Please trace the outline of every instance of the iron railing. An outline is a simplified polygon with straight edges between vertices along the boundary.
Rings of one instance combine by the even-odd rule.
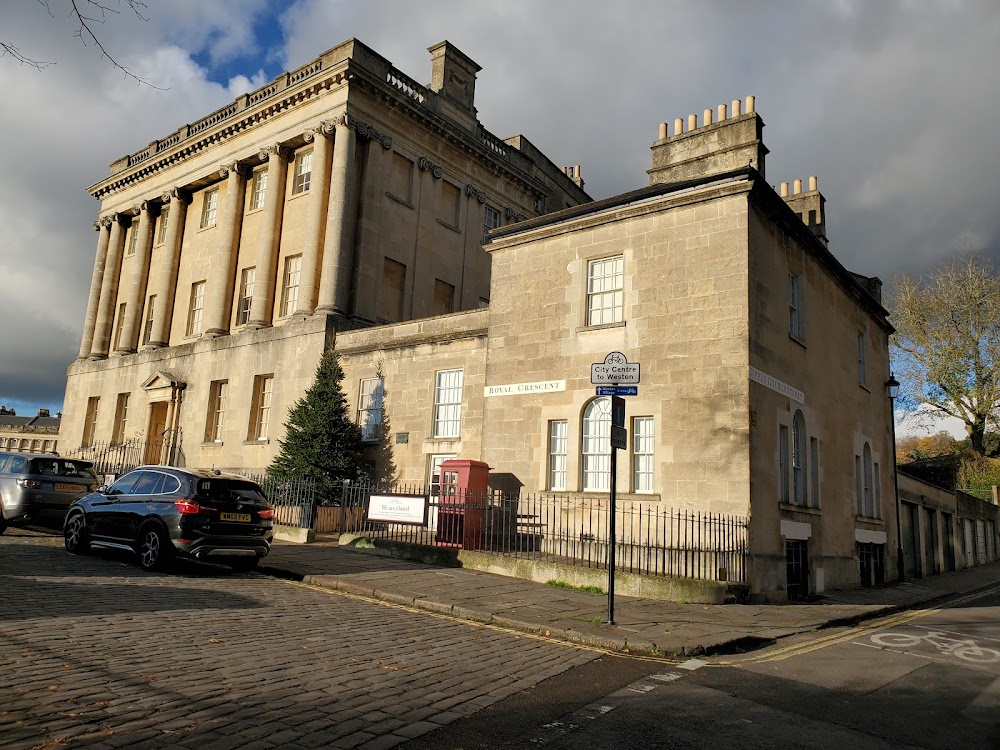
[[[313,511],[316,500],[316,484],[314,479],[305,477],[293,477],[279,478],[268,475],[264,470],[226,469],[222,471],[240,475],[258,483],[264,491],[265,496],[274,507],[275,514],[274,522],[281,525],[309,529],[315,524]]]
[[[65,457],[91,461],[94,465],[94,470],[100,475],[119,476],[141,465],[169,465],[184,466],[184,459],[179,440],[172,439],[168,433],[162,437],[154,439],[131,438],[120,442],[108,441],[100,441],[79,448],[67,453]]]
[[[341,531],[425,546],[458,547],[515,557],[606,569],[609,555],[609,499],[589,496],[485,493],[457,493],[441,498],[435,488],[397,486],[387,489],[345,483],[341,512]],[[661,503],[627,500],[616,503],[614,556],[617,570],[645,575],[746,582],[747,523],[744,517],[664,507]],[[400,523],[369,518],[371,496],[400,496],[415,508],[424,508],[420,522]]]

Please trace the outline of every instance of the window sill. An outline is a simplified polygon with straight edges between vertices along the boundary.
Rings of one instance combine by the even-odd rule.
[[[296,193],[292,193],[285,201],[288,202],[300,197],[304,195],[308,195],[311,191],[307,188]]]
[[[781,502],[779,506],[782,511],[804,513],[817,516],[821,515],[821,508],[805,506],[801,506],[793,504]]]
[[[578,333],[626,327],[626,321],[622,321],[618,322],[593,325],[586,325],[577,327],[576,332]]]
[[[432,436],[427,439],[427,442],[448,443],[461,442],[461,435],[457,436]]]
[[[458,234],[462,233],[458,225],[448,223],[444,221],[439,218],[435,218],[436,222],[440,225],[447,229],[452,231]]]
[[[213,224],[205,226],[200,227],[197,231],[199,233],[214,229],[215,229],[217,225],[218,224],[214,223]]]
[[[264,208],[265,207],[261,206],[257,208],[251,208],[246,211],[246,215],[249,215],[262,212]]]
[[[807,349],[807,345],[804,339],[801,337],[789,332],[788,337],[794,342],[802,347],[802,348]]]
[[[863,523],[870,524],[878,526],[884,526],[884,519],[868,517],[857,515],[856,514],[855,519],[855,523]]]
[[[267,445],[271,442],[269,438],[263,438],[261,439],[252,439],[243,441],[243,445],[247,446],[254,445]]]
[[[205,441],[201,443],[201,447],[205,448],[210,447],[222,447],[224,442],[220,440],[218,441]]]
[[[386,196],[398,203],[411,209],[415,210],[415,206],[409,201],[405,199],[399,197],[387,191]]]
[[[864,383],[859,382],[858,384],[861,389],[862,387],[862,389],[870,394],[871,393],[871,389]]]

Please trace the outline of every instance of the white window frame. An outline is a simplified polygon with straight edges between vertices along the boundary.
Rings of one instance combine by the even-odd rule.
[[[295,312],[297,308],[302,266],[302,254],[285,257],[282,291],[281,316],[286,317]]]
[[[268,426],[273,394],[273,374],[255,375],[254,386],[253,411],[251,421],[250,440],[261,441],[268,441]]]
[[[816,508],[820,508],[820,442],[817,437],[811,436],[809,441],[810,447],[809,465],[810,467],[810,506]]]
[[[200,226],[201,230],[216,226],[217,217],[218,201],[219,188],[213,188],[203,192],[202,212]]]
[[[637,493],[652,493],[654,489],[654,441],[655,433],[654,418],[650,416],[641,416],[632,418],[632,442],[633,446],[632,467],[632,492]]]
[[[792,478],[792,494],[791,498],[794,505],[805,507],[807,503],[807,438],[805,421],[801,411],[796,411],[793,417],[792,426],[791,462]]]
[[[186,336],[196,336],[201,334],[201,330],[203,318],[206,282],[204,280],[192,283],[186,332]]]
[[[127,249],[126,256],[131,256],[135,254],[137,245],[137,239],[139,232],[139,219],[135,219],[132,223],[130,230],[129,240]]]
[[[548,453],[548,489],[555,491],[565,491],[567,487],[568,428],[568,420],[553,420],[549,422],[548,436],[549,440]]]
[[[292,194],[297,195],[309,191],[311,184],[311,179],[313,155],[313,150],[311,149],[298,153],[295,158],[294,169],[294,176]]]
[[[581,444],[581,461],[582,489],[586,492],[602,492],[610,489],[610,446],[611,398],[600,397],[591,400],[583,410]]]
[[[433,422],[433,437],[438,438],[459,438],[461,433],[461,419],[464,373],[463,369],[453,369],[436,371],[435,378]]]
[[[623,255],[588,261],[587,288],[587,319],[585,323],[589,326],[623,322]]]
[[[208,422],[206,432],[206,442],[223,443],[223,432],[225,420],[225,412],[228,393],[228,380],[216,380],[211,383],[208,416]]]
[[[161,208],[158,222],[159,222],[157,238],[157,244],[159,245],[165,243],[167,232],[167,227],[169,212],[169,206],[165,206]]]
[[[785,504],[790,504],[789,463],[790,465],[790,450],[789,446],[790,438],[790,430],[788,426],[784,424],[779,424],[779,452],[779,502]]]
[[[119,445],[125,442],[126,437],[128,410],[130,393],[119,393],[117,399],[115,421],[112,443]]]
[[[82,447],[87,447],[93,445],[95,436],[97,433],[97,427],[100,401],[100,397],[96,396],[88,397],[87,407],[84,425],[84,432],[82,442]]]
[[[265,167],[254,171],[252,179],[251,200],[249,210],[252,211],[258,210],[263,208],[266,196],[268,173]]]
[[[142,341],[143,345],[147,345],[151,342],[154,317],[156,294],[148,296],[146,318],[144,322],[143,333],[143,337]]]
[[[801,275],[789,273],[789,335],[800,340],[804,340],[805,336],[804,318],[803,311],[803,283]]]
[[[237,314],[236,323],[238,327],[249,323],[251,313],[255,280],[255,266],[251,266],[243,269],[241,273],[241,277],[238,301],[237,302]]]
[[[874,503],[874,495],[873,456],[870,444],[866,441],[863,447],[863,492],[864,505],[862,515],[867,518],[875,518]]]
[[[484,204],[484,235],[493,229],[498,228],[502,225],[502,217],[499,210],[488,204]]]
[[[115,328],[113,346],[113,351],[119,350],[121,346],[121,339],[123,331],[125,317],[127,309],[127,303],[119,303],[117,317],[115,323]]]
[[[361,428],[363,441],[377,441],[382,438],[381,431],[383,412],[384,378],[380,377],[365,378],[360,381],[358,407],[358,424]]]
[[[858,332],[857,337],[857,353],[858,375],[858,384],[867,388],[867,347],[865,334],[862,332]]]

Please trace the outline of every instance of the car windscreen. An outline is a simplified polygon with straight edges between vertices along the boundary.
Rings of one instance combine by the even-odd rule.
[[[253,482],[228,479],[203,479],[198,481],[198,495],[209,500],[228,501],[247,501],[259,503],[267,502],[259,486]]]
[[[59,458],[40,457],[29,460],[27,470],[29,474],[75,479],[80,479],[96,483],[97,479],[90,462],[76,461]]]

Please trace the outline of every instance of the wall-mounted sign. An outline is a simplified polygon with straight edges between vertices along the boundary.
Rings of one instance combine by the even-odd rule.
[[[789,385],[751,366],[749,369],[751,380],[760,384],[801,404],[804,404],[804,394],[800,391]]]
[[[604,362],[592,364],[591,377],[591,383],[597,385],[638,384],[640,380],[640,363],[628,363],[624,354],[620,352],[611,352],[605,358]]]
[[[486,386],[484,389],[484,396],[488,397],[514,395],[524,395],[538,393],[566,391],[566,380],[551,380],[534,382]]]
[[[397,432],[395,435],[395,442],[398,444],[408,444],[408,432]]]
[[[427,498],[423,495],[387,495],[372,495],[369,499],[368,513],[367,517],[369,521],[378,521],[405,524],[425,525],[426,520]]]

